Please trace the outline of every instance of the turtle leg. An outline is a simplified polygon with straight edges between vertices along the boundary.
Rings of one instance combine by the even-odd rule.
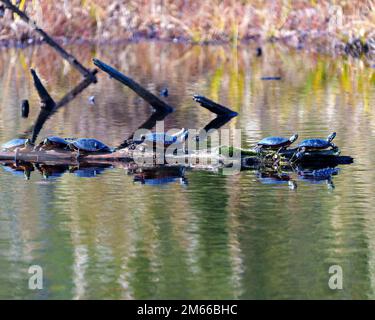
[[[290,164],[294,164],[298,159],[299,155],[301,151],[300,149],[297,149],[293,154],[291,158],[290,157],[289,162]]]
[[[260,155],[262,151],[263,147],[262,149],[262,146],[257,145],[254,149],[254,151]]]
[[[291,163],[293,164],[298,161],[299,161],[304,157],[306,150],[304,147],[302,148],[292,156],[295,156],[295,161],[294,159]]]
[[[335,186],[333,182],[332,177],[328,178],[330,179],[326,179],[328,180],[326,181],[328,189],[331,190],[335,189]]]
[[[278,152],[277,152],[273,155],[272,159],[274,160],[273,165],[273,166],[278,168],[280,164],[281,158]]]
[[[77,149],[76,160],[77,161],[79,161],[80,157],[81,159],[81,154],[79,149]]]
[[[332,150],[336,151],[338,148],[335,144],[331,142],[330,145],[332,149]]]

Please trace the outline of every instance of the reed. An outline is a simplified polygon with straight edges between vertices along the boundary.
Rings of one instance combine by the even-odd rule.
[[[209,42],[231,42],[235,44],[239,41],[249,39],[271,40],[280,39],[287,41],[291,46],[298,46],[307,41],[321,41],[325,47],[357,38],[364,42],[375,37],[375,0],[343,0],[339,1],[303,0],[294,1],[288,0],[271,1],[249,0],[130,0],[80,0],[60,1],[38,0],[20,0],[15,2],[53,36],[70,40],[117,41],[122,39],[151,38],[174,40],[183,40],[200,43]],[[26,40],[35,36],[23,23],[9,12],[0,19],[0,40]]]

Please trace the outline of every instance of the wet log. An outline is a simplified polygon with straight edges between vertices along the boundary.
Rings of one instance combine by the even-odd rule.
[[[78,158],[76,152],[60,150],[50,150],[46,151],[26,150],[18,149],[14,152],[0,152],[0,161],[22,161],[36,163],[55,163],[73,165],[80,163],[102,163],[129,162],[134,162],[136,158],[139,161],[142,157],[146,160],[145,164],[149,163],[154,157],[154,153],[145,154],[125,148],[111,153],[99,153],[83,155]],[[344,164],[351,164],[354,158],[347,156],[332,155],[326,154],[319,156],[308,156],[304,158],[296,164],[291,164],[287,162],[279,164],[284,168],[291,168],[295,165],[311,168],[316,168],[333,167]],[[216,158],[217,162],[225,165],[228,159],[227,156],[231,156],[230,147],[223,147],[216,153],[209,150],[187,155],[173,157],[177,162],[186,166],[190,166],[191,162],[183,160],[190,159],[198,159]],[[260,157],[253,154],[253,151],[244,150],[241,154],[239,161],[241,161],[241,167],[245,168],[254,167],[267,164]]]
[[[88,69],[83,66],[74,56],[70,54],[66,51],[41,28],[37,26],[36,22],[32,20],[22,11],[18,7],[14,5],[8,0],[0,0],[9,9],[15,13],[35,31],[42,36],[43,40],[58,52],[62,58],[66,60],[75,68],[86,78],[90,78],[92,82],[97,82],[96,77],[94,73]]]
[[[111,153],[93,154],[87,155],[77,158],[77,153],[69,151],[59,150],[60,151],[54,150],[41,151],[33,150],[24,150],[18,149],[13,152],[6,152],[4,151],[0,152],[0,161],[22,161],[36,163],[46,163],[51,162],[69,164],[76,164],[80,162],[107,162],[124,161],[132,159],[126,151],[122,150]]]

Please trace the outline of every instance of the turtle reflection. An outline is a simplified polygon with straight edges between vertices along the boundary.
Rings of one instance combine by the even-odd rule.
[[[292,179],[289,173],[281,171],[282,170],[277,170],[277,168],[273,168],[261,167],[256,173],[257,181],[258,181],[263,184],[272,185],[288,185],[288,187],[292,190],[296,190],[297,186],[296,182]]]
[[[106,170],[106,169],[114,167],[112,165],[106,164],[95,165],[87,164],[82,164],[78,166],[71,166],[69,167],[69,171],[70,173],[74,173],[77,177],[84,178],[92,178],[96,177],[101,174]]]
[[[43,177],[45,179],[55,179],[60,177],[68,170],[69,166],[65,165],[53,165],[41,164],[35,163],[35,167],[40,173]]]
[[[160,185],[174,183],[179,183],[182,185],[187,185],[188,182],[184,175],[185,171],[185,167],[176,166],[171,167],[164,167],[142,168],[138,169],[134,171],[133,175],[133,181],[137,183],[145,184],[150,185]]]
[[[23,176],[26,180],[30,180],[31,172],[34,171],[34,167],[32,163],[26,162],[12,162],[10,163],[2,163],[2,167],[4,171],[9,172],[17,176]]]
[[[338,174],[340,170],[339,168],[334,168],[326,167],[328,168],[312,169],[301,169],[301,167],[298,171],[298,176],[300,180],[308,181],[308,182],[316,184],[326,183],[329,189],[334,189],[335,187],[333,181],[333,176],[334,176]]]

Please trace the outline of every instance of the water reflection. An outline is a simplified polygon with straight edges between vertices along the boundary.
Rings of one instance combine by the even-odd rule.
[[[274,135],[286,136],[291,132],[298,132],[301,139],[318,136],[334,130],[338,133],[336,140],[344,155],[354,155],[355,161],[351,166],[340,166],[340,172],[332,177],[336,189],[328,192],[325,184],[312,184],[297,173],[285,171],[298,186],[293,192],[287,185],[258,183],[255,171],[245,170],[236,175],[228,176],[200,170],[186,170],[183,175],[189,183],[182,187],[178,181],[159,186],[138,183],[120,167],[108,168],[94,178],[86,179],[67,173],[46,183],[35,169],[27,182],[4,171],[0,173],[0,297],[9,298],[264,298],[374,298],[375,278],[375,221],[373,213],[374,157],[375,147],[369,142],[374,137],[375,73],[360,61],[331,59],[323,56],[295,53],[276,46],[265,47],[261,58],[253,58],[253,48],[203,47],[148,43],[141,43],[114,47],[83,46],[70,49],[88,66],[94,56],[114,65],[157,94],[164,87],[169,87],[168,103],[176,107],[176,111],[166,118],[166,128],[201,128],[215,117],[210,112],[195,106],[191,99],[192,94],[201,94],[230,107],[239,113],[224,128],[242,128],[242,146],[248,148],[265,136]],[[129,90],[100,72],[99,82],[54,115],[41,132],[41,136],[57,135],[65,137],[93,137],[109,145],[119,145],[150,115],[150,107]],[[0,49],[0,141],[7,141],[28,129],[39,111],[39,103],[29,73],[30,66],[36,69],[56,101],[80,81],[80,75],[66,65],[46,46],[22,50]],[[45,290],[32,292],[26,288],[28,277],[27,269],[32,263],[44,266]],[[344,271],[344,290],[333,291],[328,288],[329,265],[340,264]],[[31,105],[29,118],[23,120],[19,114],[20,101],[27,98]],[[281,81],[260,81],[263,75],[281,75]],[[95,106],[89,103],[89,96],[95,96]]]

